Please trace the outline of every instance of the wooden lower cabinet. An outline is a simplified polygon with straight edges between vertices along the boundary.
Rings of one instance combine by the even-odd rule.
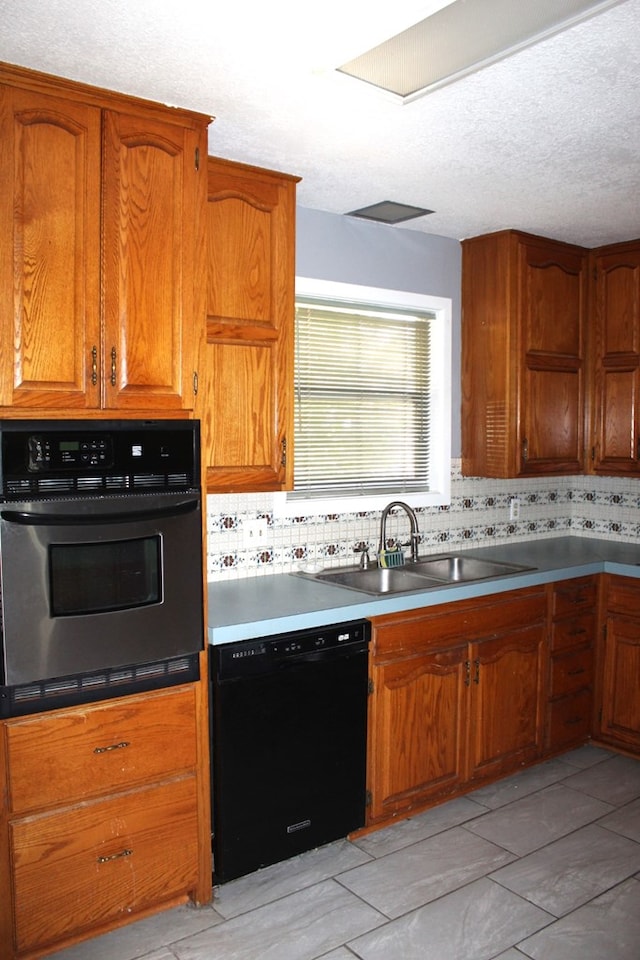
[[[550,585],[550,636],[549,695],[545,744],[548,752],[557,753],[584,742],[591,736],[593,708],[594,667],[594,651],[596,636],[597,598],[597,578],[593,576],[564,581]]]
[[[368,823],[372,823],[411,809],[435,796],[456,791],[463,782],[465,721],[464,708],[465,647],[459,646],[374,665],[372,672],[374,688],[370,706],[369,727],[369,789],[371,801],[368,811]]]
[[[207,902],[211,897],[211,875],[206,722],[200,683],[4,721],[0,728],[0,766],[5,798],[0,826],[3,865],[0,913],[0,941],[6,946],[2,958],[36,958],[155,911],[186,901]]]
[[[499,777],[541,756],[543,747],[546,663],[546,595],[542,587],[373,618],[368,765],[369,803],[367,825],[374,825],[421,808],[483,782]]]
[[[15,939],[18,955],[103,928],[116,921],[181,896],[197,884],[197,843],[196,782],[194,774],[163,785],[133,792],[124,796],[21,819],[12,825],[10,835],[14,874],[15,916]]]
[[[599,710],[598,739],[634,752],[640,751],[640,581],[634,578],[604,575],[603,584],[604,636],[601,657],[601,682]]]
[[[544,618],[528,626],[515,624],[505,632],[470,645],[470,661],[468,751],[466,779],[472,781],[501,776],[540,756],[542,749],[544,674],[546,651],[546,634]]]

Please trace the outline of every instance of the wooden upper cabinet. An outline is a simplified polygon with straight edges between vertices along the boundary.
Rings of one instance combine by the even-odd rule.
[[[205,157],[208,118],[0,64],[0,208],[5,226],[0,234],[0,407],[6,416],[46,413],[61,417],[81,412],[99,416],[101,410],[169,413],[193,408],[196,339],[203,321],[195,293],[195,264],[205,198],[205,170],[198,171],[199,156]]]
[[[104,349],[103,406],[116,409],[139,408],[188,408],[193,407],[196,335],[201,321],[195,314],[195,230],[199,152],[201,148],[199,131],[146,117],[106,111],[104,121],[104,228],[103,245],[104,321]]]
[[[462,468],[465,475],[509,477],[582,473],[584,466],[585,356],[584,335],[587,299],[587,253],[581,248],[513,231],[505,231],[463,241],[462,306]]]
[[[196,414],[202,422],[202,447],[208,490],[217,492],[281,490],[291,488],[293,481],[293,362],[295,274],[295,186],[299,178],[210,157],[208,161],[208,188],[206,224],[206,334],[201,343]]]
[[[640,241],[603,248],[593,253],[594,300],[593,349],[593,436],[592,457],[594,473],[639,475],[640,469]]]
[[[35,407],[82,409],[98,405],[98,383],[92,383],[92,350],[100,348],[100,189],[101,109],[58,97],[0,85],[0,215],[3,226],[0,232],[0,406],[20,408],[24,413]]]

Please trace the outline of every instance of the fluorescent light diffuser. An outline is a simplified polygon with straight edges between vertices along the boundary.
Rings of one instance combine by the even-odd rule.
[[[347,215],[389,224],[395,224],[430,214],[435,211],[387,200],[372,205],[348,212]]]
[[[341,72],[384,89],[403,98],[409,100],[499,60],[625,0],[488,0],[456,0],[429,17],[338,68]]]

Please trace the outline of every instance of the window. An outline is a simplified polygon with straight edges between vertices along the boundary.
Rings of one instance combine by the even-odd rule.
[[[380,508],[391,499],[400,496],[414,505],[445,503],[449,501],[450,451],[450,346],[451,302],[446,299],[298,278],[296,292],[295,405],[294,491],[284,495],[288,513],[303,512],[333,512]]]

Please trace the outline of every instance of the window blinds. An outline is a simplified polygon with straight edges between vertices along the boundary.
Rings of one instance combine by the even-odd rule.
[[[419,314],[381,308],[299,299],[296,305],[295,409],[295,496],[344,496],[429,490],[431,324],[436,314]]]

